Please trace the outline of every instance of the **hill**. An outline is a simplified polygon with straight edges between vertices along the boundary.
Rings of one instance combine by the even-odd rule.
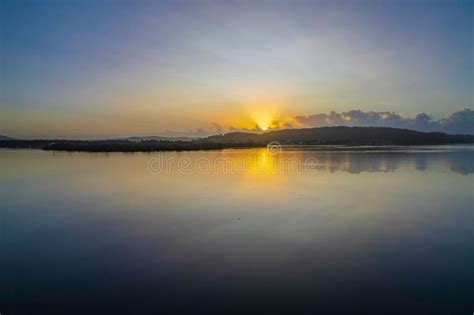
[[[16,139],[9,137],[1,135],[0,136],[0,140],[16,140]]]
[[[450,135],[438,132],[425,133],[406,129],[401,129],[382,127],[322,127],[320,128],[290,129],[285,129],[258,134],[254,133],[236,132],[221,135],[211,136],[205,139],[207,141],[226,144],[266,144],[273,141],[277,141],[281,144],[328,145],[429,145],[444,144],[467,143],[474,143],[474,135]]]
[[[188,137],[173,137],[153,136],[133,136],[135,137],[130,137],[122,139],[116,139],[119,140],[126,140],[134,142],[149,141],[184,141],[182,142],[195,140],[195,139]]]

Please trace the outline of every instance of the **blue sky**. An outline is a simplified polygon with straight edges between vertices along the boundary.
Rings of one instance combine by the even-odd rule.
[[[187,133],[210,130],[213,122],[226,128],[249,129],[270,120],[290,121],[295,125],[294,117],[335,111],[392,112],[407,116],[423,112],[437,119],[473,105],[473,2],[467,1],[143,1],[2,1],[0,13],[1,26],[0,133],[23,137],[104,137],[124,135]]]

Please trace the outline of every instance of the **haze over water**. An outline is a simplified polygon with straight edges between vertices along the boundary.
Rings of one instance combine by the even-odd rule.
[[[274,156],[264,149],[126,154],[122,153],[100,154],[48,152],[36,150],[0,150],[1,259],[0,278],[0,302],[2,314],[46,313],[51,314],[91,313],[144,314],[155,312],[241,314],[310,313],[351,314],[355,313],[452,314],[470,314],[473,309],[474,258],[473,229],[474,146],[451,146],[434,148],[420,147],[398,150],[328,152],[309,148],[288,148]],[[222,158],[240,165],[246,160],[251,160],[246,171],[237,174],[220,167],[205,173],[197,170],[196,161],[209,161],[209,165]],[[189,159],[190,172],[184,173],[173,166],[167,171],[155,172],[150,170],[150,160],[158,158],[165,161]],[[291,169],[276,171],[273,166],[286,158],[303,163],[313,157],[317,162],[312,170]]]

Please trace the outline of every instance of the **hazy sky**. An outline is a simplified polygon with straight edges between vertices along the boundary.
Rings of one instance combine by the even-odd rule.
[[[473,105],[474,64],[473,37],[474,6],[472,1],[178,1],[0,1],[1,62],[0,93],[0,134],[21,137],[101,137],[129,135],[196,134],[214,130],[266,127],[273,119],[299,127],[297,117],[333,111],[393,112],[407,116],[423,112],[437,119]]]

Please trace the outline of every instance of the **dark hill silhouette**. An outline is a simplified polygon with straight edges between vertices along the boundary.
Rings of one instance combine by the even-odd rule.
[[[333,145],[430,145],[443,144],[466,143],[474,143],[474,135],[450,135],[438,132],[425,133],[406,129],[401,129],[382,127],[322,127],[320,128],[290,129],[277,130],[259,134],[240,132],[235,132],[222,135],[210,136],[205,140],[216,143],[233,144],[240,143],[267,144],[275,140],[281,144],[310,144]]]
[[[188,137],[172,137],[152,136],[133,136],[133,137],[114,139],[112,140],[126,140],[135,142],[148,141],[184,141],[182,142],[195,140],[194,138]]]

